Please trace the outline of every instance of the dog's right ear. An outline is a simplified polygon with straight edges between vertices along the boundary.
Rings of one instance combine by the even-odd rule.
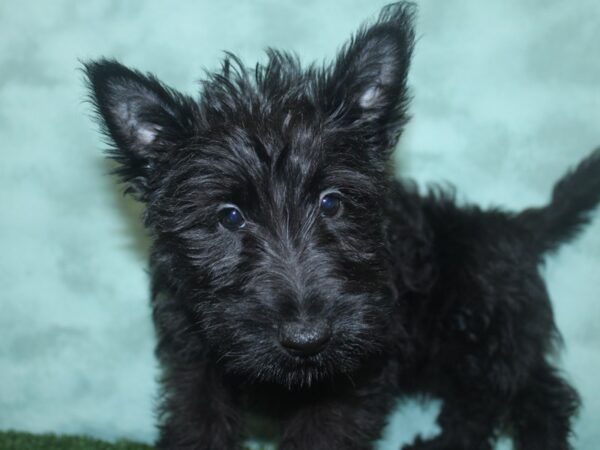
[[[146,75],[128,68],[113,60],[101,60],[84,63],[84,71],[87,78],[91,100],[94,105],[105,134],[114,144],[114,148],[109,152],[109,156],[120,164],[116,172],[128,186],[126,192],[135,194],[140,200],[145,200],[151,188],[153,176],[168,159],[173,147],[194,135],[194,119],[197,115],[197,106],[193,100],[165,86],[150,74]]]

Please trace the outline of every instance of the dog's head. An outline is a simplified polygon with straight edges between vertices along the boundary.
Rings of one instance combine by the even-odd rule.
[[[405,121],[407,69],[413,44],[412,7],[399,3],[386,8],[375,23],[362,28],[329,66],[302,69],[294,56],[270,50],[268,62],[249,72],[233,55],[226,58],[221,71],[204,80],[199,101],[168,88],[151,75],[145,75],[107,59],[85,64],[93,99],[107,134],[116,145],[110,156],[119,163],[119,172],[131,192],[146,204],[145,222],[154,237],[153,264],[156,293],[167,292],[168,301],[180,303],[182,309],[192,310],[206,344],[227,370],[255,379],[276,382],[291,387],[308,384],[337,373],[353,371],[384,347],[395,298],[382,223],[383,196],[386,190],[387,160]]]

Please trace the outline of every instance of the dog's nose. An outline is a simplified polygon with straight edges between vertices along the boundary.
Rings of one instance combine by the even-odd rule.
[[[331,329],[327,323],[323,321],[309,323],[305,322],[290,322],[282,324],[279,329],[279,341],[290,353],[301,356],[307,356],[319,353],[326,345],[331,337]]]

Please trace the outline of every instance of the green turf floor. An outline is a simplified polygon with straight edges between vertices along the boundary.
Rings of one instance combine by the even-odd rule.
[[[154,448],[147,445],[124,440],[111,443],[90,438],[78,436],[69,436],[50,434],[35,434],[11,431],[4,431],[0,433],[0,450],[150,450]],[[259,450],[261,448],[253,447]]]
[[[114,443],[110,443],[94,439],[77,436],[63,436],[51,434],[42,434],[38,435],[27,433],[10,431],[0,432],[0,449],[5,450],[150,450],[152,447],[142,444],[126,441],[119,441]]]

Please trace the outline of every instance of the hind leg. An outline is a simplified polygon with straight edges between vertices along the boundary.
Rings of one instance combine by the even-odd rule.
[[[495,431],[501,410],[505,410],[505,406],[499,401],[494,400],[494,397],[483,392],[476,396],[472,392],[463,396],[444,399],[444,404],[437,420],[442,432],[436,437],[425,440],[419,437],[412,444],[404,446],[402,450],[492,450],[496,435]]]
[[[515,450],[568,450],[572,448],[567,441],[571,431],[571,419],[576,412],[580,403],[578,393],[556,372],[558,371],[543,361],[532,373],[530,383],[518,393],[514,400],[511,413],[511,418],[513,422]]]

